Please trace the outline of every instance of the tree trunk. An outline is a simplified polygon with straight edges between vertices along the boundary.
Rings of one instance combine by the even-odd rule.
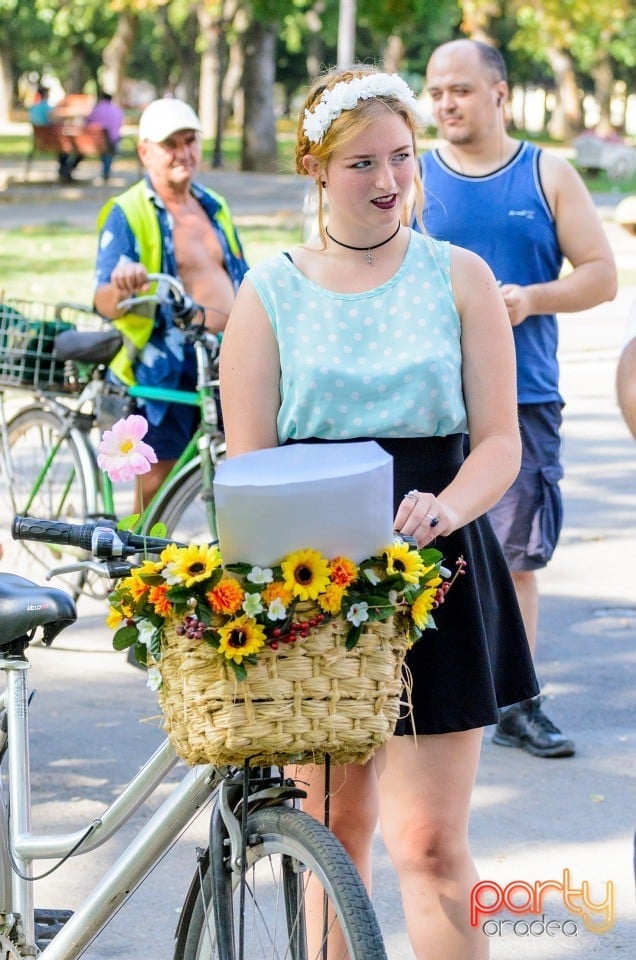
[[[390,74],[399,72],[399,71],[405,52],[403,40],[400,36],[393,34],[388,37],[385,47],[384,54],[384,62],[383,66],[385,71]]]
[[[247,171],[274,172],[278,169],[274,102],[275,58],[277,29],[275,24],[254,21],[248,25],[241,38],[244,55],[243,84],[244,112],[241,169]]]
[[[8,122],[11,118],[11,111],[13,104],[13,65],[11,49],[4,46],[0,46],[0,122]]]
[[[611,121],[611,101],[614,79],[612,67],[609,55],[605,51],[600,51],[598,60],[591,69],[591,74],[594,80],[595,99],[599,107],[600,115],[597,132],[600,136],[611,135],[614,131]]]
[[[85,48],[81,44],[77,43],[71,47],[71,61],[66,76],[64,87],[66,94],[82,94],[86,83],[91,77],[91,72],[87,65],[86,54]]]
[[[112,95],[116,100],[120,100],[126,65],[137,36],[139,23],[138,16],[130,11],[122,11],[119,15],[116,31],[111,39],[104,49],[102,56],[103,63],[102,86],[104,90]]]
[[[583,115],[572,58],[566,51],[553,47],[549,47],[546,51],[556,84],[556,105],[549,123],[549,133],[554,139],[567,140],[571,138],[583,129]]]

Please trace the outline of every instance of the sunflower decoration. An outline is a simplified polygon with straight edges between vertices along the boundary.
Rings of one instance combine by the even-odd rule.
[[[395,618],[397,628],[414,643],[426,629],[435,628],[434,613],[457,576],[464,572],[465,561],[459,558],[454,575],[442,566],[442,553],[429,547],[418,551],[398,539],[378,555],[357,564],[344,555],[329,559],[311,546],[295,551],[271,568],[242,563],[224,565],[218,547],[210,545],[168,546],[157,559],[147,559],[119,583],[109,598],[108,625],[115,630],[113,641],[116,650],[134,646],[138,661],[152,664],[148,679],[155,690],[160,680],[162,638],[167,624],[174,626],[177,636],[185,636],[190,643],[208,643],[241,681],[265,650],[276,652],[282,644],[301,644],[311,632],[336,619],[346,624],[345,645],[350,649],[356,645],[367,623]]]

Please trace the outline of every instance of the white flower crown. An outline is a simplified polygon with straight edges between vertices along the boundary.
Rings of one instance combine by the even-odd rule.
[[[359,101],[380,97],[393,97],[402,101],[423,123],[424,119],[423,108],[406,82],[396,74],[377,73],[338,82],[331,88],[325,90],[319,102],[312,110],[306,109],[304,115],[303,131],[311,143],[320,143],[331,124],[343,111],[353,109]]]

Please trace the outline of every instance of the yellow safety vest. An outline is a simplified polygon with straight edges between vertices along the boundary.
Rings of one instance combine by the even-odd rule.
[[[162,265],[162,239],[156,209],[148,193],[146,181],[141,180],[118,197],[109,199],[98,215],[98,227],[100,232],[112,208],[116,204],[120,207],[137,241],[140,260],[150,274],[160,272]],[[136,381],[134,366],[137,357],[150,338],[154,327],[154,317],[130,312],[113,321],[113,325],[122,333],[124,344],[111,363],[109,368],[124,384],[133,385]],[[219,227],[225,234],[231,253],[236,257],[241,257],[241,249],[226,201],[218,194],[206,187],[206,193],[220,205],[216,218]],[[151,294],[157,285],[153,285],[149,291]]]

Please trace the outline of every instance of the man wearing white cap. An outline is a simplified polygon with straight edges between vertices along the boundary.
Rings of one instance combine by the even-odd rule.
[[[205,324],[216,333],[223,330],[239,284],[248,267],[225,198],[193,181],[201,160],[201,124],[194,110],[180,99],[166,98],[151,102],[140,117],[138,153],[146,172],[143,179],[104,206],[98,218],[100,237],[96,268],[95,309],[110,320],[123,332],[125,344],[111,365],[110,375],[129,385],[136,382],[192,390],[195,385],[195,363],[192,348],[185,344],[168,310],[144,303],[127,314],[117,306],[124,299],[149,289],[148,273],[163,272],[179,278],[194,300],[205,307]],[[141,411],[149,422],[147,438],[159,460],[141,479],[144,503],[148,502],[189,440],[197,424],[197,408],[147,401]]]

